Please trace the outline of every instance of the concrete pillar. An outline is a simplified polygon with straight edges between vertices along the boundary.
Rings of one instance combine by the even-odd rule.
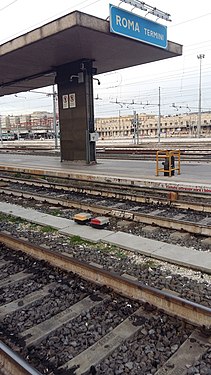
[[[59,120],[60,126],[61,161],[80,161],[85,162],[88,164],[96,162],[96,146],[94,128],[94,116],[93,93],[93,74],[96,73],[92,65],[92,61],[84,59],[57,67],[57,71],[56,82],[58,86]]]

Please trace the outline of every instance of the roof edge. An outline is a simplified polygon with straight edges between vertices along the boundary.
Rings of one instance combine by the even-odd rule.
[[[76,26],[79,19],[78,14],[81,12],[77,11],[68,14],[55,20],[41,26],[24,34],[6,42],[0,46],[0,56],[2,56],[13,51],[21,48],[45,38],[49,37],[54,34],[61,32],[66,29]]]

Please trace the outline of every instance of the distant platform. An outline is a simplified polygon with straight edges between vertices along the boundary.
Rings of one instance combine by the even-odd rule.
[[[44,176],[87,180],[89,181],[112,182],[119,184],[139,186],[166,188],[176,190],[197,191],[211,193],[211,163],[199,162],[181,162],[181,175],[176,174],[170,177],[165,176],[161,172],[159,176],[156,176],[156,161],[130,160],[123,160],[101,159],[97,160],[97,164],[89,165],[78,162],[60,162],[59,156],[44,156],[32,155],[14,154],[11,151],[5,154],[0,154],[0,171],[10,171],[23,173],[40,174]]]

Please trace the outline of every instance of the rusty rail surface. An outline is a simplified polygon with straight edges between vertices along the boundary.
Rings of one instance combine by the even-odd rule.
[[[38,182],[38,180],[9,177],[4,177],[0,176],[0,186],[5,187],[7,183],[16,183],[36,187],[52,188],[55,190],[62,190],[68,192],[84,193],[93,195],[94,196],[108,197],[126,200],[139,203],[160,203],[164,205],[171,204],[172,207],[183,209],[190,209],[201,212],[211,212],[211,205],[205,201],[210,198],[211,196],[209,193],[202,193],[179,191],[175,191],[174,189],[158,188],[137,187],[116,185],[112,183],[107,183],[89,182],[89,183],[78,180],[78,184],[74,184],[75,180],[72,184],[57,183],[43,180]],[[199,199],[203,199],[206,203],[193,202],[182,200],[179,198],[187,195]],[[171,197],[173,193],[177,194],[177,199],[172,201]],[[126,191],[122,192],[125,187]]]
[[[0,187],[0,193],[6,193],[6,194],[29,199],[33,198],[35,200],[48,203],[50,204],[62,206],[62,207],[75,208],[96,213],[103,215],[108,215],[112,217],[122,218],[136,222],[141,222],[141,223],[157,225],[161,227],[167,228],[171,228],[175,230],[183,230],[195,234],[200,234],[206,236],[211,236],[211,226],[209,225],[198,224],[198,223],[181,220],[144,213],[137,213],[129,210],[127,211],[120,208],[115,208],[104,206],[75,201],[71,200],[67,200],[60,198],[48,197],[38,193],[29,193],[13,189],[5,188]],[[211,208],[209,205],[210,211],[211,213]]]
[[[7,346],[2,342],[0,340],[0,374],[3,375],[42,375],[41,373],[36,370],[32,367],[16,353],[13,351]]]
[[[139,301],[146,302],[162,310],[171,315],[176,316],[187,321],[191,324],[211,330],[211,309],[202,305],[180,298],[168,292],[159,290],[155,288],[141,285],[141,283],[137,281],[132,281],[125,277],[109,272],[98,267],[67,256],[32,244],[26,241],[15,238],[3,232],[0,232],[0,241],[11,249],[17,251],[19,250],[40,260],[44,260],[48,262],[53,266],[75,273],[85,279],[101,285],[105,285],[116,292],[125,296]]]
[[[179,196],[183,196],[187,195],[199,198],[203,198],[207,199],[211,196],[210,192],[203,191],[192,191],[184,189],[170,188],[161,186],[157,187],[149,187],[139,184],[141,183],[135,184],[132,180],[130,185],[127,180],[127,184],[123,179],[117,179],[117,181],[101,180],[93,179],[95,180],[89,179],[72,176],[65,177],[48,175],[49,174],[37,173],[33,174],[33,171],[29,172],[25,171],[24,172],[12,170],[1,170],[2,168],[0,165],[0,172],[11,174],[10,176],[0,175],[0,181],[15,182],[26,184],[32,186],[42,186],[47,188],[50,187],[61,190],[61,189],[66,191],[91,190],[93,194],[95,188],[97,194],[99,194],[99,188],[101,192],[106,193],[105,186],[107,186],[107,193],[111,188],[114,196],[119,194],[124,196],[126,194],[121,192],[123,188],[131,190],[132,200],[143,201],[141,195],[133,195],[139,193],[147,193],[150,195],[146,198],[153,198],[152,192],[156,192],[161,200],[168,199],[169,192],[177,192]],[[29,177],[30,178],[16,177],[11,175],[19,173]],[[167,195],[164,198],[160,197],[160,193]],[[57,180],[57,182],[51,181],[47,179]],[[130,194],[128,190],[128,199]],[[183,201],[179,203],[186,203]],[[58,182],[59,179],[62,182]],[[34,180],[32,177],[35,176]]]

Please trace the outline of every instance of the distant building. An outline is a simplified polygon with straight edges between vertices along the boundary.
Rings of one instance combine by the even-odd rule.
[[[158,115],[138,114],[138,122],[137,129],[134,129],[133,121],[134,117],[133,115],[103,118],[96,118],[95,123],[95,128],[99,135],[99,139],[105,139],[130,137],[134,137],[134,131],[137,131],[140,137],[148,138],[153,137],[153,138],[158,136]],[[160,133],[161,137],[181,137],[196,136],[197,132],[198,117],[198,113],[190,113],[186,114],[179,114],[160,117]],[[201,115],[201,135],[205,137],[211,136],[211,112],[203,112]]]
[[[31,126],[32,130],[39,129],[44,129],[48,130],[53,129],[53,114],[48,112],[42,112],[36,111],[38,112],[33,112],[31,115]]]
[[[5,133],[16,134],[18,138],[35,138],[39,133],[39,137],[50,138],[53,132],[53,114],[49,112],[39,111],[31,114],[15,115],[0,116],[0,122],[2,133],[5,134]]]
[[[95,128],[99,135],[99,139],[103,140],[117,138],[121,139],[128,138],[134,139],[134,133],[138,134],[139,138],[156,138],[158,135],[158,116],[142,113],[137,115],[138,123],[136,129],[133,124],[134,116],[130,115],[102,118],[95,118]],[[6,116],[0,115],[0,124],[2,133],[14,133],[21,137],[32,138],[40,137],[51,138],[54,133],[54,128],[53,113],[42,111],[38,111],[30,114],[25,114],[17,116],[9,115]],[[196,137],[197,135],[198,113],[188,113],[186,114],[178,114],[160,117],[160,138],[171,137]],[[204,137],[211,137],[211,112],[202,112],[201,117],[201,135]],[[58,123],[58,116],[57,118],[57,125]]]

